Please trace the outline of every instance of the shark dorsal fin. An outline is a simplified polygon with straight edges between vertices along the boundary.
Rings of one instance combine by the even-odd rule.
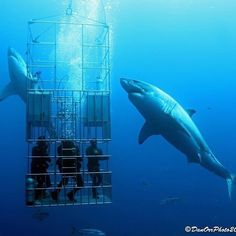
[[[192,109],[186,109],[186,111],[191,118],[196,112],[196,110]]]
[[[153,135],[158,135],[160,134],[159,130],[158,132],[155,126],[155,130],[153,127],[151,123],[145,122],[145,123],[142,128],[139,134],[139,138],[138,140],[139,144],[141,144],[145,142],[147,138]]]

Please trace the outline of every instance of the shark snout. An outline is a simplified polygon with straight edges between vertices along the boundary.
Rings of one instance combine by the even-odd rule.
[[[8,58],[9,70],[14,74],[18,73],[17,77],[18,79],[20,75],[18,74],[20,73],[24,76],[28,75],[27,74],[26,64],[23,58],[22,57],[14,48],[10,47],[8,49]]]
[[[126,92],[129,92],[129,80],[124,78],[120,78],[120,83],[122,87],[123,87]]]
[[[121,78],[120,81],[121,84],[125,91],[130,94],[133,93],[142,93],[142,87],[139,86],[139,81],[130,79]]]
[[[17,54],[14,48],[10,47],[8,49],[8,57],[13,56],[14,58]]]

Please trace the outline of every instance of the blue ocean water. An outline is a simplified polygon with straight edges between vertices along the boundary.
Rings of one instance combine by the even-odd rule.
[[[27,146],[25,140],[25,105],[17,96],[12,96],[0,103],[0,151],[1,163],[0,168],[1,194],[0,235],[11,236],[72,235],[73,226],[78,229],[89,227],[102,230],[109,236],[180,236],[185,235],[184,226],[212,227],[217,226],[228,227],[235,226],[236,192],[230,202],[226,184],[224,180],[197,165],[187,163],[186,157],[160,137],[153,136],[140,146],[137,141],[139,132],[144,122],[143,118],[129,101],[126,94],[119,84],[119,77],[135,78],[154,84],[170,94],[186,108],[193,108],[198,111],[193,118],[207,142],[218,159],[232,172],[236,173],[235,140],[236,112],[235,108],[236,92],[236,32],[235,28],[236,18],[236,2],[232,0],[139,0],[120,0],[118,5],[116,0],[110,4],[117,6],[112,16],[113,39],[112,62],[112,138],[111,146],[112,154],[111,168],[113,172],[113,204],[104,206],[89,206],[46,208],[50,216],[40,222],[31,217],[35,210],[24,207],[24,195]],[[9,82],[6,56],[8,45],[15,48],[25,56],[27,35],[27,21],[32,18],[49,16],[63,11],[65,6],[54,0],[31,1],[27,0],[9,0],[0,2],[1,16],[0,33],[1,37],[0,58],[0,88]],[[169,197],[178,197],[181,201],[163,206],[159,202]]]

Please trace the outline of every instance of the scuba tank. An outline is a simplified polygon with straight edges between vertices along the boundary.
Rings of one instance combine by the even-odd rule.
[[[29,205],[33,205],[35,200],[35,190],[36,182],[33,178],[29,177],[27,177],[26,180],[26,204]]]

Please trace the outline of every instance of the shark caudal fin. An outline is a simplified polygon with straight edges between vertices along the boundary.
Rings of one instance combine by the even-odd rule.
[[[230,200],[232,200],[232,194],[234,187],[234,186],[236,183],[236,175],[235,174],[231,174],[231,178],[226,179],[227,182],[228,192]]]

